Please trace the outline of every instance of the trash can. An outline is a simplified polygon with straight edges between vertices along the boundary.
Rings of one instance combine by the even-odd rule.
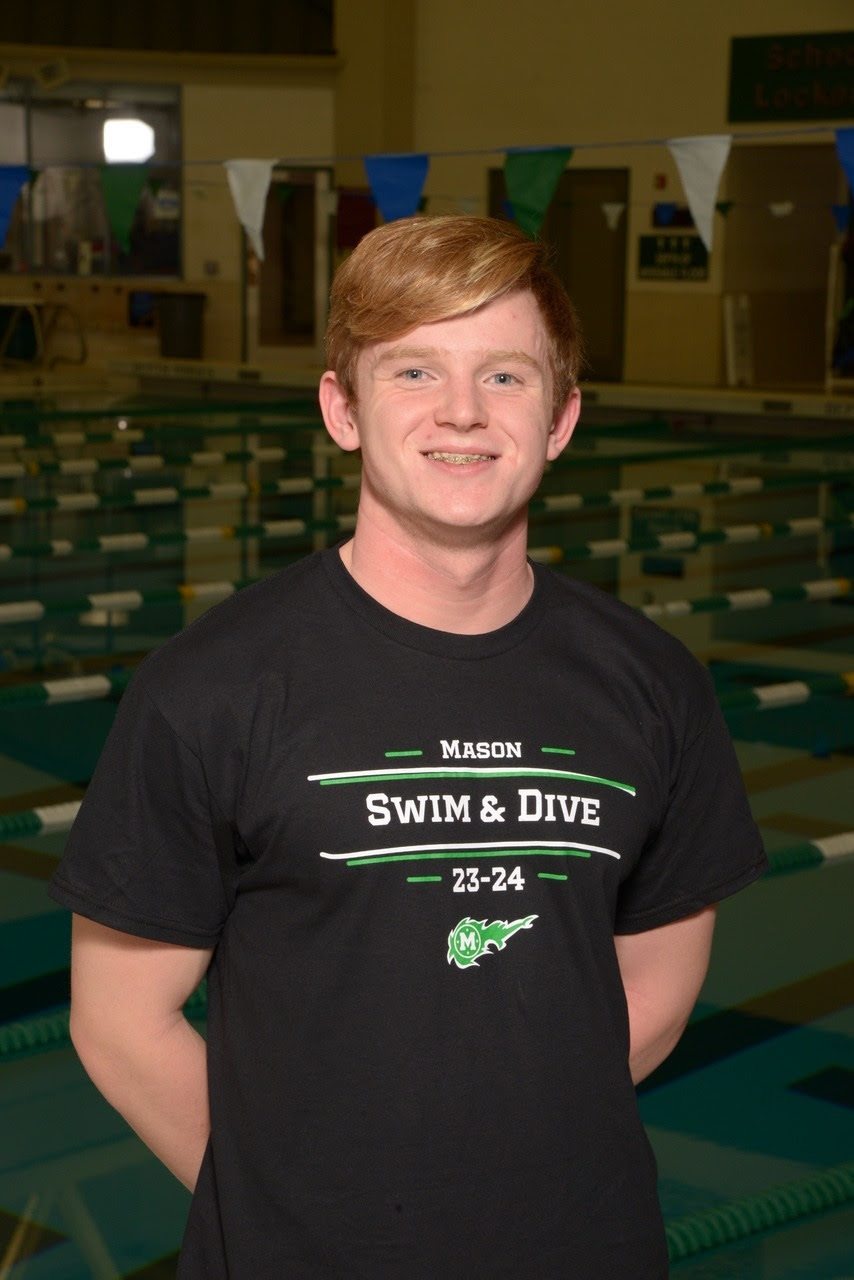
[[[205,293],[187,292],[160,292],[157,297],[157,304],[160,350],[161,357],[200,359],[202,355],[203,345],[203,315],[206,298]]]

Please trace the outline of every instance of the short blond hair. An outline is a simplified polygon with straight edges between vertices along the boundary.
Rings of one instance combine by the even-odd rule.
[[[361,349],[378,342],[395,340],[423,324],[447,319],[469,312],[497,298],[519,290],[529,290],[537,302],[546,329],[552,376],[555,414],[563,408],[577,382],[583,363],[583,348],[575,310],[563,286],[548,263],[546,247],[509,222],[483,217],[447,215],[414,217],[389,223],[368,233],[337,271],[332,288],[326,338],[327,364],[352,402],[356,401],[356,368]]]

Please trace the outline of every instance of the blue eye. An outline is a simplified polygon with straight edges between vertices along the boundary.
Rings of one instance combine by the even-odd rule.
[[[417,369],[407,369],[400,372],[403,380],[414,381],[418,381],[422,379],[424,375],[423,370]]]
[[[495,380],[499,385],[506,386],[513,384],[517,381],[515,375],[505,372],[498,372],[493,375]]]

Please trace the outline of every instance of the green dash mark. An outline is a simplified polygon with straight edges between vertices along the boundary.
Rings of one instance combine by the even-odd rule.
[[[559,881],[568,881],[568,876],[564,874],[538,873],[538,878]]]
[[[407,883],[437,883],[441,882],[442,878],[441,876],[407,876]]]
[[[394,758],[419,757],[423,755],[423,751],[419,750],[404,750],[402,751],[386,751],[384,754],[386,758]]]
[[[574,750],[555,747],[541,747],[541,752],[548,754],[560,754],[573,756],[576,754]]]

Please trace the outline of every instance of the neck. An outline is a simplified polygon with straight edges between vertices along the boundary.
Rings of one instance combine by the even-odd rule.
[[[527,520],[496,543],[448,546],[432,544],[422,539],[412,545],[404,535],[387,532],[360,514],[353,539],[340,549],[341,560],[358,584],[379,603],[402,618],[439,630],[461,634],[479,634],[498,629],[516,617],[528,602],[533,589],[533,574],[526,558]]]

